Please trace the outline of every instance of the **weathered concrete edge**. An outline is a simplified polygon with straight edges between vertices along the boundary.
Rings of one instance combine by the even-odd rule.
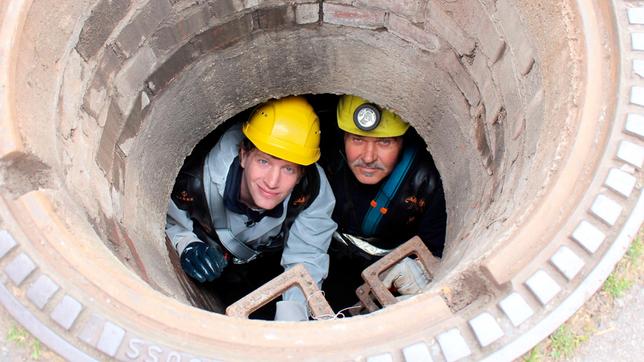
[[[576,312],[603,284],[618,262],[624,255],[644,220],[644,193],[642,193],[620,233],[599,262],[588,275],[571,294],[544,318],[532,328],[524,333],[519,337],[493,353],[485,357],[482,361],[511,361],[524,354],[553,332]]]

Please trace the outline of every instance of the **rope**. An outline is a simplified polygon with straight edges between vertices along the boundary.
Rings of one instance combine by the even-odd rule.
[[[313,320],[334,320],[342,318],[346,318],[346,316],[344,312],[351,309],[359,309],[363,307],[360,305],[356,305],[354,306],[353,306],[341,309],[340,311],[334,314],[325,314],[315,317],[317,316],[311,316]],[[317,291],[307,298],[307,306],[309,303],[309,299],[313,297],[316,293],[321,293],[323,297],[325,296],[325,292],[321,290]]]

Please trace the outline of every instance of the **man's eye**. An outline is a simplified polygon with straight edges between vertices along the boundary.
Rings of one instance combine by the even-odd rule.
[[[361,143],[363,140],[360,138],[354,138],[356,137],[352,138],[352,141],[355,143]]]
[[[268,160],[264,159],[258,159],[257,162],[261,165],[266,165],[268,164]]]
[[[387,139],[382,139],[384,140],[379,140],[379,143],[384,146],[389,146],[392,142],[391,140]]]
[[[284,167],[284,171],[288,174],[294,174],[296,171],[294,167]]]

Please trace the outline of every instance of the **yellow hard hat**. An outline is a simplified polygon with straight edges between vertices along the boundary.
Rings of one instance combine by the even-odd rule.
[[[396,137],[404,135],[409,127],[408,123],[404,121],[397,115],[386,109],[383,110],[379,107],[362,98],[352,95],[343,95],[340,99],[337,109],[337,120],[339,128],[347,132],[358,135],[370,137]]]
[[[302,96],[291,96],[280,99],[271,100],[258,107],[243,126],[242,130],[244,135],[261,151],[278,158],[305,166],[312,164],[320,158],[320,131],[319,120],[311,105]]]

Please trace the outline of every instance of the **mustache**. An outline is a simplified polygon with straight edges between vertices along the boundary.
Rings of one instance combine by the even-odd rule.
[[[385,168],[383,164],[377,161],[372,162],[370,163],[366,163],[361,159],[357,159],[350,164],[351,167],[362,167],[371,168],[383,171],[385,171]]]

